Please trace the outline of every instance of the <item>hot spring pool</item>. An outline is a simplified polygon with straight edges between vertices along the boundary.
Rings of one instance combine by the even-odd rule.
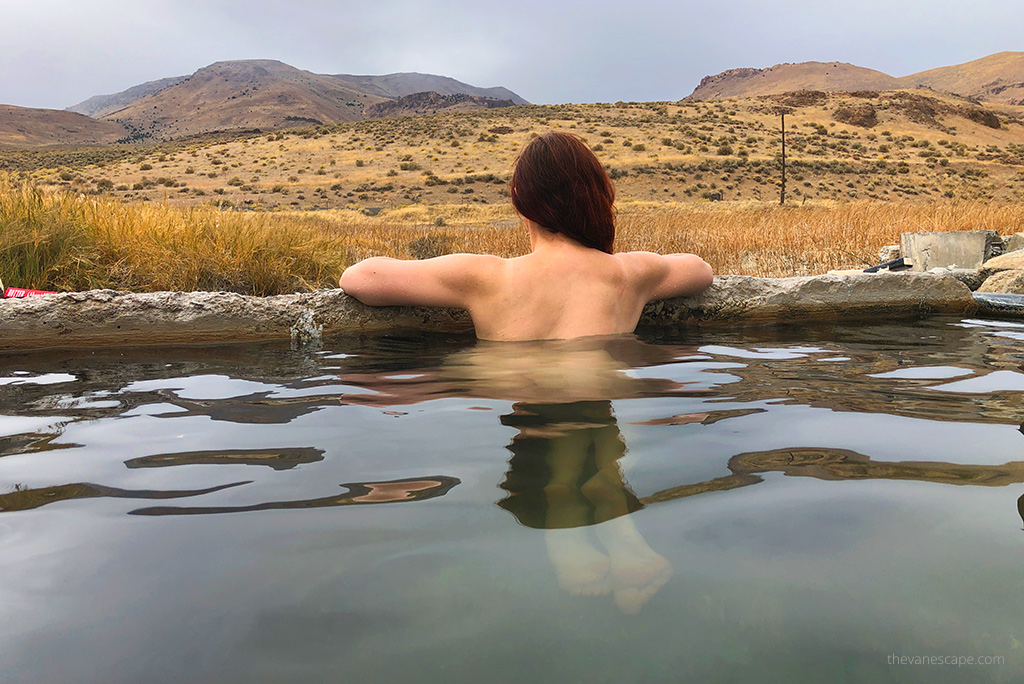
[[[281,345],[90,351],[0,356],[0,676],[3,682],[519,681],[1019,681],[1024,674],[1024,537],[1017,499],[1024,494],[1024,324],[938,318],[903,325],[780,327],[727,332],[654,332],[575,343],[488,345],[463,336],[414,334],[334,339],[318,351],[289,351]]]

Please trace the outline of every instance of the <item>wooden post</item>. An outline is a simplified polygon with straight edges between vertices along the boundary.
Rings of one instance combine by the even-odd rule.
[[[785,205],[786,164],[785,131],[785,114],[784,110],[781,114],[781,127],[782,149],[781,172],[780,205]]]

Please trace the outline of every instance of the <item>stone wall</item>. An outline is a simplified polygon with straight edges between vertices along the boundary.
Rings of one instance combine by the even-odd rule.
[[[164,292],[140,294],[105,290],[0,300],[0,351],[47,348],[157,344],[210,344],[278,339],[289,340],[296,346],[318,344],[322,336],[412,328],[427,331],[471,331],[472,322],[463,310],[409,307],[366,307],[338,289],[262,298],[222,292]],[[901,320],[935,314],[972,314],[977,308],[969,288],[953,277],[923,273],[879,273],[771,279],[740,276],[718,276],[710,290],[696,297],[651,302],[642,315],[640,326],[701,326],[784,321],[843,319]]]

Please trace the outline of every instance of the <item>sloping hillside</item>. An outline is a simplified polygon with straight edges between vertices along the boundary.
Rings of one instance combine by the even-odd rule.
[[[0,146],[9,147],[32,147],[48,145],[88,145],[112,143],[126,136],[125,128],[114,122],[101,121],[76,113],[68,111],[19,107],[10,105],[0,105]]]
[[[140,84],[118,93],[94,96],[65,109],[95,118],[99,118],[109,113],[123,108],[136,100],[164,89],[185,80],[188,76],[175,76],[161,79]]]
[[[276,129],[331,122],[355,121],[363,118],[363,108],[387,98],[367,94],[332,78],[303,71],[274,60],[222,61],[203,68],[180,83],[135,101],[121,109],[107,114],[105,118],[123,124],[135,139],[168,139],[212,131],[236,128]]]
[[[689,101],[722,99],[732,97],[750,97],[802,90],[809,90],[829,92],[865,90],[890,90],[902,87],[897,79],[881,72],[841,62],[805,62],[794,64],[780,64],[765,69],[745,68],[731,69],[718,74],[704,77],[694,91],[684,99]]]
[[[75,106],[102,111],[103,118],[119,122],[127,128],[134,140],[165,140],[219,130],[246,128],[273,129],[361,120],[367,116],[366,107],[426,91],[435,92],[442,96],[471,96],[478,100],[461,100],[461,108],[486,107],[479,98],[495,98],[526,105],[524,99],[504,88],[478,88],[447,77],[414,73],[403,73],[380,76],[324,75],[298,69],[275,60],[240,60],[219,62],[203,68],[188,77],[151,82],[114,95],[91,99]],[[112,108],[113,103],[124,103],[118,108]]]
[[[967,63],[934,69],[907,76],[900,79],[902,87],[909,88],[923,86],[975,98],[984,101],[1015,105],[1024,105],[1024,52],[1001,52]]]
[[[778,202],[780,191],[780,108],[786,108],[787,176],[786,195],[789,202],[978,200],[1019,203],[1024,200],[1024,119],[1004,109],[972,103],[961,97],[927,91],[802,92],[716,102],[589,104],[506,107],[463,112],[448,108],[424,116],[383,118],[222,139],[189,139],[153,145],[122,147],[130,152],[115,160],[92,151],[94,159],[57,150],[0,152],[0,169],[29,172],[38,182],[83,193],[108,193],[123,200],[275,210],[389,210],[414,205],[508,205],[508,174],[518,152],[534,136],[557,128],[582,134],[614,178],[621,207],[633,202]]]
[[[1012,105],[1024,105],[1024,52],[1003,52],[962,64],[933,69],[899,78],[877,71],[840,62],[808,62],[776,65],[767,69],[744,68],[733,69],[705,77],[686,100],[708,100],[751,97],[803,90],[813,90],[830,92],[909,89],[925,87],[987,102]]]
[[[369,93],[391,98],[397,98],[423,92],[433,92],[443,95],[452,95],[463,94],[498,99],[507,99],[518,105],[531,104],[512,91],[503,87],[482,88],[469,85],[449,77],[417,73],[395,73],[378,76],[358,76],[341,74],[332,76],[338,81]]]
[[[442,112],[470,111],[513,106],[512,100],[500,99],[462,94],[454,94],[444,95],[432,92],[420,92],[377,103],[366,108],[365,112],[366,118],[382,118],[400,116],[410,116]]]

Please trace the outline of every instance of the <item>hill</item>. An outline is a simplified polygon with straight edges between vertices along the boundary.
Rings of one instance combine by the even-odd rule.
[[[804,62],[795,64],[779,64],[765,69],[747,68],[730,69],[715,75],[705,76],[694,91],[684,99],[690,101],[723,99],[733,97],[751,97],[803,90],[831,92],[865,90],[892,90],[902,87],[897,79],[881,72],[841,62]]]
[[[779,108],[786,108],[787,172],[786,196],[791,203],[867,200],[925,202],[967,199],[1018,203],[1024,200],[1024,109],[984,106],[956,96],[928,91],[802,92],[714,102],[536,105],[461,111],[446,107],[422,116],[381,118],[271,132],[187,138],[155,145],[125,145],[84,150],[0,151],[0,169],[28,174],[41,184],[85,194],[104,193],[126,202],[145,201],[189,206],[207,204],[256,210],[434,211],[430,207],[461,205],[507,207],[507,177],[516,155],[533,135],[559,128],[583,135],[614,178],[620,203],[778,203],[780,179]]]
[[[907,76],[899,79],[903,87],[909,88],[923,86],[938,90],[954,93],[984,101],[1015,105],[1024,105],[1024,52],[1001,52],[976,60],[962,64],[934,69]]]
[[[185,80],[188,76],[175,76],[161,79],[140,84],[118,93],[94,96],[71,107],[67,107],[65,111],[71,111],[95,118],[99,118],[111,112],[121,109],[136,100],[164,89]]]
[[[499,99],[463,94],[440,94],[433,91],[416,93],[377,103],[366,108],[365,118],[381,118],[433,114],[443,111],[450,112],[497,108],[513,106],[513,101],[509,99]]]
[[[487,98],[510,100],[513,104],[522,105],[530,103],[512,91],[503,87],[482,88],[469,85],[448,77],[410,72],[375,76],[358,76],[341,74],[332,76],[332,78],[368,93],[390,98],[398,98],[424,92],[433,92],[443,95],[455,95],[462,94]]]
[[[100,121],[81,114],[67,111],[19,107],[11,105],[0,105],[0,146],[20,148],[50,145],[76,146],[114,143],[126,135],[125,129],[115,122]]]
[[[104,119],[118,122],[126,128],[134,140],[166,140],[215,131],[242,128],[274,129],[360,120],[368,116],[367,107],[428,90],[444,96],[467,95],[478,99],[463,101],[463,106],[487,107],[482,98],[497,98],[521,105],[527,101],[504,88],[478,88],[447,77],[413,73],[393,74],[381,76],[327,75],[304,71],[275,60],[241,60],[218,62],[198,70],[191,76],[147,83],[117,94],[90,99],[74,107],[80,110],[90,109],[101,113]],[[118,108],[112,108],[115,103],[124,103]]]
[[[1024,104],[1024,52],[1002,52],[971,62],[934,69],[898,78],[878,71],[840,62],[808,62],[776,65],[765,69],[745,68],[732,69],[703,78],[695,90],[684,99],[691,101],[752,97],[801,90],[813,90],[829,92],[852,92],[862,90],[892,90],[925,87],[987,102],[1014,105]]]

